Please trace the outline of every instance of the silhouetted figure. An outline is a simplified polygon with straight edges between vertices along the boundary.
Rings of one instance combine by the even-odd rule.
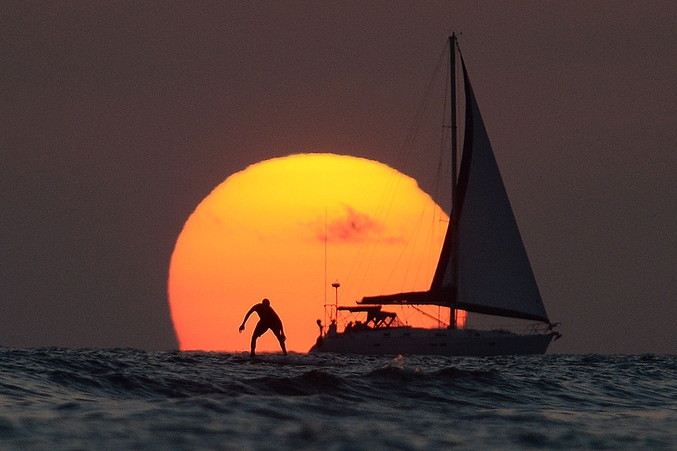
[[[252,313],[256,312],[259,317],[259,321],[256,326],[252,335],[251,344],[251,357],[255,357],[256,340],[269,329],[273,332],[278,340],[284,355],[287,355],[285,343],[286,338],[283,331],[282,321],[270,305],[270,301],[265,297],[261,303],[252,306],[245,316],[243,321],[239,328],[240,334],[245,328],[245,324]]]
[[[320,330],[320,333],[316,341],[316,344],[318,347],[322,345],[324,335],[323,332],[323,327],[322,323],[320,319],[316,319],[318,320],[316,322]]]

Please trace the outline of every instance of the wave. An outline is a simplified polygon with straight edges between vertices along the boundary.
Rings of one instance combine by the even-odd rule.
[[[219,396],[234,398],[245,396],[301,397],[322,396],[336,400],[389,402],[395,399],[419,399],[423,402],[469,405],[490,409],[506,406],[546,404],[555,408],[581,408],[596,409],[643,406],[665,407],[667,399],[677,397],[677,362],[674,356],[564,356],[506,357],[488,359],[415,357],[397,358],[291,354],[286,357],[273,354],[263,355],[253,360],[243,354],[184,352],[151,352],[127,349],[95,350],[76,350],[52,348],[31,350],[0,349],[0,385],[3,395],[13,399],[29,399],[33,402],[67,398],[84,400],[100,398],[123,399],[166,399]]]
[[[0,435],[10,449],[70,449],[76,442],[82,449],[448,449],[674,449],[677,414],[677,358],[673,356],[546,356],[479,358],[344,356],[339,355],[263,354],[252,360],[245,354],[190,352],[151,352],[128,349],[91,350],[51,349],[18,350],[0,348]]]

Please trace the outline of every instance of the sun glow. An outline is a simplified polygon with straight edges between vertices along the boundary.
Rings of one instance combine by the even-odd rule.
[[[362,296],[404,290],[423,290],[429,287],[447,225],[447,216],[412,179],[380,163],[360,158],[330,154],[300,154],[261,162],[231,176],[201,202],[187,221],[177,241],[170,263],[168,292],[172,318],[181,350],[206,350],[239,351],[248,349],[252,331],[257,319],[255,314],[242,335],[237,332],[238,326],[249,307],[267,297],[284,322],[288,350],[306,353],[319,334],[315,320],[323,317],[325,299],[334,300],[331,282],[341,281],[340,304],[351,305]],[[257,351],[278,351],[279,347],[272,332],[259,338]]]

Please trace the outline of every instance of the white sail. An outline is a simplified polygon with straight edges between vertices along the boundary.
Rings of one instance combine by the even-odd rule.
[[[384,304],[399,303],[440,305],[479,313],[549,322],[514,216],[503,182],[467,73],[465,65],[461,56],[464,79],[466,104],[466,118],[463,150],[456,197],[452,217],[458,218],[458,230],[454,233],[452,221],[443,246],[438,267],[429,291],[411,292],[362,298],[361,304]]]
[[[478,312],[548,321],[547,316],[505,188],[465,67],[463,62],[464,81],[467,103],[465,140],[459,180],[459,196],[462,200],[457,238],[458,248],[458,269],[457,308]],[[453,280],[448,269],[444,282]]]

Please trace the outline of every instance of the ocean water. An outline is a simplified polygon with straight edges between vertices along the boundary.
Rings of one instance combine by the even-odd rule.
[[[157,352],[124,349],[102,350],[38,349],[27,350],[0,348],[0,450],[414,450],[453,449],[457,450],[588,449],[630,450],[647,449],[677,450],[677,356],[573,356],[559,355],[483,358],[407,357],[365,357],[332,355],[270,354],[251,360],[246,354]]]

